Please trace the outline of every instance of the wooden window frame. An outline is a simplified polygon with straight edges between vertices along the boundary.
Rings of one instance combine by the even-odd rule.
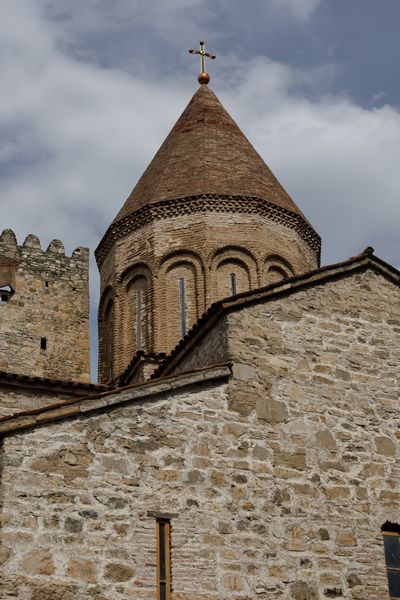
[[[161,586],[165,584],[165,600],[171,600],[171,571],[170,550],[171,546],[170,541],[170,536],[171,524],[169,519],[165,518],[157,518],[156,523],[156,533],[157,555],[157,600],[161,600]],[[160,531],[162,527],[164,531],[164,553],[165,561],[164,570],[161,562],[161,539]],[[165,572],[165,578],[161,579],[162,571],[163,569]]]
[[[382,533],[383,543],[385,537],[395,537],[400,538],[400,532],[392,531],[390,531],[383,529],[381,533]],[[386,558],[386,553],[385,555],[385,560],[386,570],[388,581],[388,586],[389,584],[389,574],[392,573],[399,573],[400,571],[400,566],[398,567],[390,567],[387,565]],[[400,599],[400,596],[390,596],[391,599],[395,600]]]

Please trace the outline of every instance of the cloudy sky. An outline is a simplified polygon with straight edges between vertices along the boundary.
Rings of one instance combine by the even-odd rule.
[[[76,246],[87,245],[92,251],[195,90],[198,61],[186,52],[203,38],[218,58],[209,65],[211,87],[323,238],[323,264],[344,259],[372,244],[377,255],[400,268],[400,69],[400,0],[0,0],[0,229],[12,227],[21,244],[28,233],[38,234],[45,248],[52,238],[61,238],[69,255]],[[91,275],[93,316],[97,302],[98,277],[93,261]]]

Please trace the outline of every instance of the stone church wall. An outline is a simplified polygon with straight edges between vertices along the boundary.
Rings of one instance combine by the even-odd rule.
[[[399,524],[400,474],[398,469],[399,435],[400,290],[397,286],[371,271],[296,292],[286,297],[231,313],[227,318],[229,353],[232,360],[234,377],[230,383],[229,408],[249,420],[255,412],[260,422],[266,423],[264,433],[274,457],[272,461],[275,485],[279,488],[275,501],[280,505],[282,530],[283,544],[287,551],[286,564],[296,565],[298,580],[293,597],[310,599],[338,597],[381,600],[388,598],[388,593],[380,528],[387,520]]]
[[[310,288],[229,314],[227,321],[234,376],[227,383],[198,380],[192,387],[179,388],[179,377],[120,392],[139,399],[114,408],[7,436],[2,449],[3,572],[1,597],[40,600],[49,598],[111,600],[155,598],[156,558],[155,514],[166,513],[171,517],[172,600],[277,600],[324,600],[329,597],[356,600],[389,600],[380,527],[386,521],[399,522],[400,485],[398,423],[400,320],[399,289],[371,271]],[[151,385],[166,386],[140,400],[140,388],[151,391]],[[92,402],[104,402],[119,395],[111,394]]]
[[[2,531],[0,593],[2,600],[15,597],[29,600],[90,598],[115,600],[155,598],[156,564],[156,533],[154,512],[172,514],[172,555],[175,598],[208,598],[219,577],[211,559],[220,534],[209,530],[208,520],[217,507],[221,493],[209,487],[209,477],[214,478],[217,487],[222,476],[217,464],[212,465],[210,441],[215,437],[217,416],[226,404],[225,384],[205,383],[201,386],[156,396],[149,400],[85,418],[61,422],[4,439],[2,455]],[[236,449],[233,443],[231,459],[236,461]]]
[[[232,361],[233,378],[229,386],[229,408],[250,421],[255,414],[266,425],[263,433],[274,456],[271,469],[278,491],[275,499],[281,507],[281,516],[287,515],[287,522],[283,525],[287,560],[299,569],[299,581],[294,598],[311,598],[340,597],[366,599],[388,598],[380,527],[388,520],[399,524],[400,476],[397,466],[399,447],[398,424],[400,321],[400,293],[398,287],[371,271],[367,271],[230,313],[218,326],[224,329],[228,345],[219,359]],[[219,346],[213,329],[175,368],[177,372],[213,356]],[[275,590],[270,597],[279,597]]]

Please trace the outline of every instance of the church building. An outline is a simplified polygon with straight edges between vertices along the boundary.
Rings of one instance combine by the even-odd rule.
[[[7,600],[324,600],[330,598],[365,600],[400,598],[400,485],[399,452],[400,272],[377,257],[371,247],[341,263],[320,267],[321,238],[208,86],[203,60],[207,54],[202,43],[199,50],[203,66],[196,92],[102,238],[95,253],[100,275],[98,384],[89,382],[89,333],[88,248],[78,248],[68,257],[57,239],[45,251],[34,234],[20,245],[10,228],[0,235],[0,599]]]

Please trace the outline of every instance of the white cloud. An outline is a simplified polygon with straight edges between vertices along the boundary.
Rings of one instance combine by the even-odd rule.
[[[376,245],[376,252],[395,264],[400,265],[400,249],[397,240],[400,221],[400,206],[398,200],[400,189],[400,177],[397,158],[400,154],[400,111],[387,105],[370,110],[360,107],[347,96],[323,96],[313,101],[297,95],[293,90],[304,78],[315,88],[321,74],[318,70],[314,72],[315,80],[311,82],[309,74],[261,58],[248,65],[245,78],[238,90],[229,90],[224,97],[225,103],[231,109],[255,146],[322,236],[325,261],[339,260],[361,250],[368,244]]]
[[[305,21],[309,20],[319,5],[321,0],[271,0],[271,5],[276,11],[283,12],[287,12],[292,18],[300,20]]]

